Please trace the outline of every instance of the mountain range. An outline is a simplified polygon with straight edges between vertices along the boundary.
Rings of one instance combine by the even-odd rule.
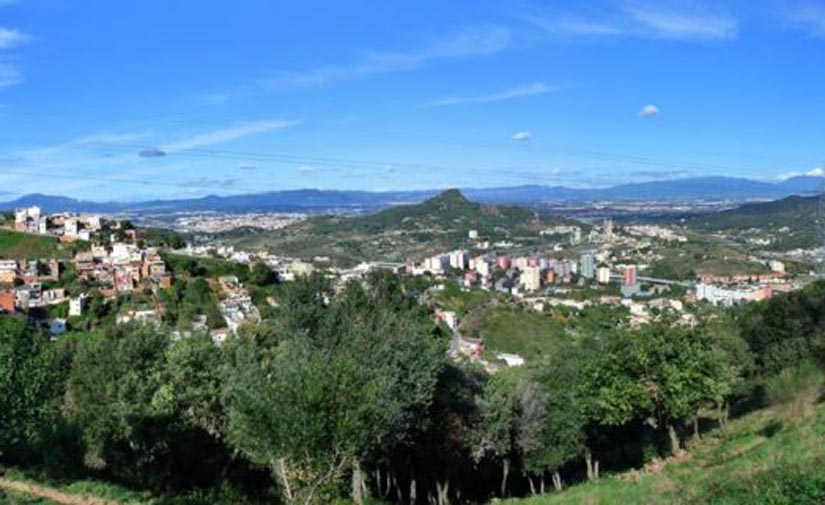
[[[437,194],[440,190],[398,191],[381,192],[301,189],[226,196],[213,195],[189,199],[154,200],[135,202],[94,202],[41,194],[25,195],[14,200],[0,203],[0,208],[12,208],[36,205],[48,212],[68,211],[83,212],[153,214],[212,211],[229,213],[262,212],[350,213],[357,212],[368,212],[400,204],[421,202]],[[825,181],[825,177],[800,176],[773,183],[744,178],[712,176],[624,184],[605,188],[572,188],[561,186],[526,185],[510,187],[482,188],[462,188],[462,192],[469,200],[490,204],[515,204],[529,206],[555,202],[621,201],[662,201],[721,200],[737,202],[778,199],[793,195],[813,195]]]

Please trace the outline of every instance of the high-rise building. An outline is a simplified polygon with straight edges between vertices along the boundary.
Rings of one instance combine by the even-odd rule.
[[[603,223],[603,230],[604,238],[603,236],[605,242],[612,242],[614,238],[614,234],[613,223],[612,218],[606,218]]]
[[[580,262],[580,272],[581,276],[587,279],[593,279],[595,274],[595,263],[593,255],[590,253],[586,253],[581,255]]]
[[[610,279],[611,273],[609,268],[604,266],[597,269],[597,282],[601,284],[610,284]]]
[[[540,289],[541,281],[541,272],[540,268],[530,266],[521,271],[519,281],[522,287],[527,291],[536,291]]]
[[[637,284],[637,269],[636,265],[626,266],[624,271],[623,284],[625,286],[632,286]]]
[[[449,253],[449,263],[452,268],[459,270],[465,270],[467,267],[468,257],[468,253],[465,251],[460,250]]]

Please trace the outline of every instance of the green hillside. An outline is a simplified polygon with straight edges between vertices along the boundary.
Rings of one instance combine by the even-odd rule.
[[[27,234],[8,230],[0,230],[0,259],[29,259],[52,258],[62,258],[69,256],[69,251],[64,249],[55,239],[51,237]]]
[[[773,410],[761,410],[732,422],[723,430],[715,430],[689,446],[685,456],[667,462],[662,466],[610,476],[597,481],[573,486],[561,492],[528,499],[506,501],[509,505],[624,504],[789,504],[818,504],[825,499],[825,405],[820,405],[815,416],[789,423]]]
[[[808,197],[792,196],[787,198],[769,202],[746,204],[737,208],[713,214],[700,216],[690,219],[687,223],[691,228],[702,231],[720,231],[752,238],[760,236],[752,230],[762,230],[776,239],[768,248],[776,250],[786,250],[798,248],[809,248],[815,246],[816,234],[817,211],[819,201],[818,197]]]
[[[448,190],[420,204],[396,206],[371,215],[355,217],[325,216],[312,218],[284,229],[252,235],[229,235],[236,246],[250,248],[266,248],[282,254],[299,257],[328,256],[340,264],[350,264],[367,259],[381,259],[391,261],[400,261],[468,245],[467,235],[470,230],[477,230],[484,239],[493,241],[506,240],[526,245],[540,243],[539,231],[546,226],[569,221],[553,218],[537,217],[531,210],[519,207],[487,206],[469,201],[457,190]]]

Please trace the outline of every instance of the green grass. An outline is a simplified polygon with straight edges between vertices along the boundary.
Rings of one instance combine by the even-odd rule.
[[[157,496],[145,491],[136,491],[105,481],[90,479],[86,479],[71,481],[57,481],[43,477],[35,473],[22,471],[15,469],[10,469],[5,476],[7,479],[47,487],[66,494],[91,497],[110,501],[124,505],[240,505],[250,502],[241,495],[229,488],[217,488],[208,490],[194,491],[179,495],[165,495]],[[48,505],[55,502],[19,493],[8,493],[4,494],[0,490],[0,505]]]
[[[4,230],[0,230],[0,258],[5,259],[32,259],[55,258],[68,258],[71,254],[71,248],[62,246],[57,240],[51,237],[28,234],[14,231]]]
[[[771,410],[761,410],[731,422],[726,430],[715,430],[689,446],[688,456],[678,461],[668,462],[661,472],[638,471],[605,477],[596,482],[576,485],[561,492],[527,499],[505,501],[510,505],[613,504],[711,504],[722,505],[745,504],[798,505],[825,503],[825,405],[820,404],[816,415],[790,424],[783,424],[783,417]]]
[[[53,505],[55,502],[48,500],[17,493],[6,493],[0,492],[0,505]]]
[[[478,329],[478,336],[484,339],[485,345],[491,351],[514,353],[528,359],[547,355],[555,350],[562,339],[572,338],[565,334],[564,323],[557,321],[553,317],[530,310],[503,305],[499,305],[485,314]]]

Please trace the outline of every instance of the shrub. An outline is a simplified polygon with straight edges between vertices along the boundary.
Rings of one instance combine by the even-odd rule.
[[[825,373],[814,363],[807,361],[794,367],[788,368],[768,379],[766,383],[766,391],[768,400],[771,405],[785,415],[792,421],[807,417],[815,412],[814,406],[820,398],[825,382]]]

